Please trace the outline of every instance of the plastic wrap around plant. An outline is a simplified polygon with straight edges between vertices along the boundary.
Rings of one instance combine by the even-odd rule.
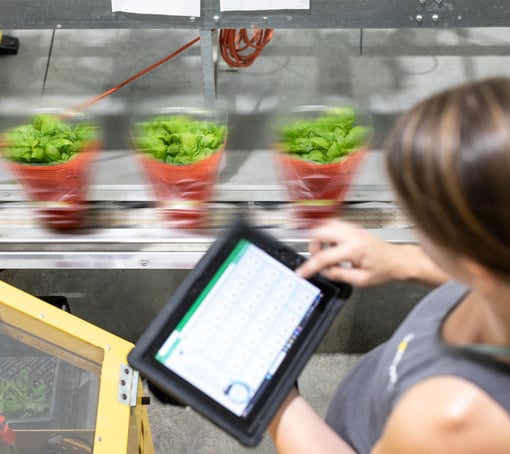
[[[294,203],[293,207],[297,222],[299,227],[311,227],[322,219],[334,216],[339,213],[340,206],[350,186],[353,177],[365,153],[363,150],[359,150],[340,161],[333,163],[319,165],[315,163],[299,159],[284,153],[277,153],[278,165],[281,171],[283,181],[290,199]]]
[[[2,134],[2,151],[8,168],[15,175],[30,199],[38,203],[40,219],[47,226],[58,229],[74,228],[81,226],[85,216],[89,171],[92,159],[99,149],[99,143],[96,126],[84,116],[52,111],[52,113],[40,113],[33,115],[29,121],[10,128]]]
[[[344,199],[356,171],[364,155],[364,150],[371,134],[371,128],[365,125],[358,124],[355,112],[351,107],[336,108],[317,106],[305,106],[300,110],[294,112],[286,122],[278,130],[279,137],[277,159],[277,163],[290,200],[294,203],[294,210],[298,227],[311,227],[322,219],[338,214],[341,203]]]
[[[151,183],[155,195],[159,203],[162,214],[175,228],[193,228],[203,226],[208,210],[207,202],[211,199],[215,184],[223,149],[221,149],[206,158],[195,163],[184,165],[171,165],[157,160],[145,154],[139,154],[142,165]]]
[[[59,164],[47,165],[36,165],[14,162],[7,160],[6,164],[8,168],[16,177],[31,200],[38,203],[38,211],[41,222],[52,228],[59,229],[77,228],[83,224],[87,208],[86,202],[89,183],[89,173],[92,161],[99,149],[99,145],[95,143],[87,146],[68,161]]]
[[[226,127],[218,123],[216,118],[208,110],[190,110],[187,114],[185,109],[177,114],[171,114],[152,116],[136,125],[135,145],[139,151],[139,158],[151,184],[162,215],[171,227],[184,228],[197,228],[205,226],[208,213],[208,204],[213,192],[226,139]]]

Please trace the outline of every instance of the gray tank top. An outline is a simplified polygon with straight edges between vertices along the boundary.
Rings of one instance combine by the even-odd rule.
[[[326,418],[327,423],[359,454],[368,454],[381,435],[386,421],[391,411],[404,393],[417,383],[432,376],[447,375],[460,377],[475,384],[496,401],[510,414],[510,365],[496,360],[489,356],[450,346],[444,343],[440,336],[441,327],[448,314],[462,299],[469,289],[455,282],[450,282],[432,291],[415,307],[389,340],[362,357],[343,380],[331,402]]]

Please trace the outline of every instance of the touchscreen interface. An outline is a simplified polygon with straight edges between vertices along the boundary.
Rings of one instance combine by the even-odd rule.
[[[300,278],[290,269],[250,242],[241,240],[157,352],[155,358],[166,367],[189,382],[236,415],[245,418],[285,357],[292,344],[300,334],[308,319],[320,300],[320,290],[310,282]]]

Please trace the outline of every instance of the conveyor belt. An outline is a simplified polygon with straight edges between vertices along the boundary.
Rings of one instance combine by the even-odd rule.
[[[10,203],[5,202],[0,205],[1,218],[0,225],[0,262],[3,268],[42,268],[149,268],[188,269],[194,265],[224,226],[236,215],[243,214],[253,223],[264,228],[300,252],[306,254],[309,235],[309,230],[296,228],[292,215],[292,206],[288,203],[245,202],[241,203],[210,203],[208,227],[200,230],[186,230],[174,228],[163,221],[156,206],[150,202],[91,202],[86,222],[82,228],[66,232],[58,232],[46,228],[39,222],[35,204],[19,201]],[[413,229],[393,202],[368,202],[346,204],[340,217],[369,229],[388,241],[403,242],[414,240]]]

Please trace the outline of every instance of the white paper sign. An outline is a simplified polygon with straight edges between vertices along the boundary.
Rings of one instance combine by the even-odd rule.
[[[111,0],[112,10],[114,12],[125,12],[143,14],[169,15],[172,16],[191,16],[200,17],[200,10],[201,0]]]
[[[221,11],[247,11],[270,10],[277,10],[288,9],[295,10],[310,9],[310,0],[220,0],[220,7]]]

